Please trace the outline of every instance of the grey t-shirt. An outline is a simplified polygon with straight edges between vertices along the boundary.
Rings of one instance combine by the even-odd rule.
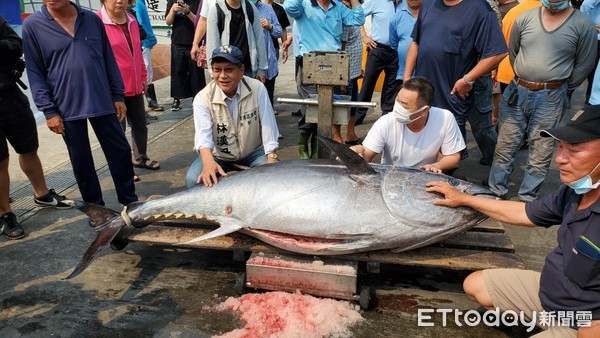
[[[577,10],[573,10],[570,16],[556,29],[550,32],[545,30],[541,21],[542,8],[536,8],[525,12],[519,16],[513,25],[509,44],[510,54],[510,61],[517,76],[531,82],[544,82],[562,80],[568,80],[568,88],[573,90],[586,78],[596,62],[596,54],[597,36],[594,25],[586,15]]]

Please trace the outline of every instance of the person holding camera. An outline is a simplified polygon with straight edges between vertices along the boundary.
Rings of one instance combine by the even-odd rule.
[[[195,15],[199,5],[199,0],[188,0],[185,2],[182,0],[168,0],[166,12],[166,21],[167,25],[172,26],[171,43],[171,95],[174,99],[171,110],[176,111],[181,109],[181,104],[179,100],[195,96],[206,84],[203,68],[198,67],[196,62],[191,58],[190,54],[195,31],[194,24],[196,16]]]
[[[17,84],[25,86],[20,80],[25,66],[21,56],[23,52],[21,40],[2,16],[0,16],[0,216],[0,232],[9,239],[17,239],[25,237],[25,232],[11,209],[9,200],[10,180],[8,168],[9,160],[8,140],[19,155],[19,161],[21,168],[28,178],[33,187],[35,204],[42,207],[54,207],[58,209],[72,208],[72,201],[68,201],[65,196],[57,194],[54,190],[47,187],[42,166],[37,151],[39,145],[38,141],[36,123],[27,98],[19,88]]]

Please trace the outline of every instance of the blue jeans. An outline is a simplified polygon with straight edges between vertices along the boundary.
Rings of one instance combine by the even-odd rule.
[[[513,162],[526,134],[529,145],[529,151],[523,180],[518,193],[519,198],[524,201],[530,201],[536,199],[541,185],[547,174],[555,148],[554,138],[543,138],[539,135],[541,130],[552,128],[558,125],[566,109],[567,84],[563,84],[559,89],[532,91],[511,82],[504,92],[499,108],[499,133],[492,166],[489,176],[489,184],[491,191],[500,196],[505,195],[508,191],[508,180],[514,168]],[[518,99],[514,105],[510,106],[506,102],[513,93],[518,93]]]
[[[489,165],[492,161],[498,135],[492,121],[492,113],[493,105],[492,101],[493,81],[489,75],[480,77],[475,81],[473,89],[471,93],[474,101],[470,109],[468,117],[468,121],[471,126],[472,133],[481,153],[481,161]]]
[[[225,172],[234,171],[239,171],[240,169],[233,164],[250,167],[255,167],[267,163],[267,159],[263,147],[258,148],[245,158],[238,161],[225,161],[214,157],[215,161],[220,165]],[[203,164],[200,156],[198,156],[189,168],[185,178],[186,186],[188,189],[197,185],[197,180],[201,173],[203,168]]]

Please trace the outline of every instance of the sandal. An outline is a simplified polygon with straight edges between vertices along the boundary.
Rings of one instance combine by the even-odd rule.
[[[141,178],[137,175],[134,174],[133,179],[134,182],[140,182],[141,180]]]
[[[136,161],[133,162],[133,166],[137,168],[141,168],[151,170],[159,170],[160,168],[160,164],[156,161],[148,159],[144,160],[142,160],[138,162]]]

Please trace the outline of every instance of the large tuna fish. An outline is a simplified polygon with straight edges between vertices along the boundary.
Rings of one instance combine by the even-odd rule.
[[[279,248],[294,252],[313,255],[336,255],[384,249],[391,249],[396,252],[408,250],[438,242],[478,224],[487,217],[468,207],[450,208],[433,205],[433,200],[441,196],[424,191],[427,182],[444,180],[461,190],[473,195],[486,195],[493,199],[492,192],[479,186],[447,176],[419,170],[390,166],[370,165],[347,147],[329,140],[323,140],[343,161],[318,160],[287,161],[246,170],[221,178],[218,184],[210,188],[200,186],[154,200],[132,204],[121,215],[109,209],[89,204],[79,204],[79,208],[91,217],[98,230],[98,235],[68,279],[74,277],[86,268],[93,260],[114,238],[127,222],[140,228],[155,221],[172,218],[204,221],[208,219],[218,222],[219,228],[188,243],[220,236],[239,231]]]

